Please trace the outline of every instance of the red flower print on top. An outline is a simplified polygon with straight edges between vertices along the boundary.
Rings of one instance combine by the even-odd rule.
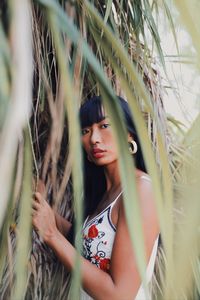
[[[100,258],[98,255],[94,255],[93,257],[97,262],[101,259]]]
[[[90,238],[94,238],[98,236],[98,230],[95,225],[93,225],[89,228],[88,233],[88,237]]]
[[[110,268],[110,259],[106,258],[105,258],[101,260],[100,263],[100,269],[101,269],[106,272],[108,272]]]

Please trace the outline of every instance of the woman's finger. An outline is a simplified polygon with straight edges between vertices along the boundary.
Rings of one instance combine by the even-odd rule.
[[[36,210],[38,210],[40,207],[40,203],[34,200],[32,204],[32,208]]]
[[[44,200],[41,194],[42,193],[36,192],[32,194],[34,195],[33,196],[35,200],[39,203],[42,203]]]
[[[34,217],[37,215],[37,210],[33,208],[32,208],[31,212],[31,216]]]
[[[44,197],[46,190],[46,188],[44,183],[40,178],[37,183],[37,190],[36,188],[37,192],[38,192],[42,194]]]

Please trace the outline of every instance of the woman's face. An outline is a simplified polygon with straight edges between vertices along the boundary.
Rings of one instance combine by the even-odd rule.
[[[82,140],[83,146],[88,156],[88,159],[92,162],[96,164],[96,165],[103,166],[110,164],[116,161],[117,161],[118,157],[117,149],[115,140],[113,134],[109,119],[108,117],[104,117],[106,118],[104,119],[98,123],[95,123],[90,126],[86,127],[82,129]]]

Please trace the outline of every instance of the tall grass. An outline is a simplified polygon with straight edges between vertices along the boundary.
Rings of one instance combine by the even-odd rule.
[[[159,9],[156,3],[148,1],[95,1],[95,5],[88,1],[68,1],[36,0],[32,2],[24,1],[3,1],[0,7],[2,19],[0,25],[0,94],[2,106],[0,113],[1,138],[0,149],[0,176],[1,180],[0,191],[1,196],[0,225],[1,229],[0,242],[0,276],[1,280],[0,289],[1,298],[36,299],[66,299],[68,292],[68,274],[49,248],[43,243],[35,232],[30,230],[31,178],[34,183],[32,190],[36,188],[39,177],[46,183],[46,197],[50,204],[66,218],[72,217],[72,210],[75,214],[77,233],[82,223],[82,210],[83,187],[81,170],[82,160],[78,114],[79,104],[89,96],[100,93],[111,118],[119,150],[122,154],[120,158],[120,170],[124,193],[127,218],[141,276],[144,279],[146,265],[140,215],[135,186],[134,170],[130,168],[130,159],[126,143],[126,132],[122,119],[121,111],[115,94],[125,96],[129,103],[139,134],[147,168],[152,179],[160,225],[163,244],[159,286],[160,292],[154,295],[159,299],[198,299],[200,273],[199,264],[199,178],[199,137],[198,132],[199,116],[179,145],[174,142],[177,138],[170,129],[163,106],[161,84],[158,71],[153,66],[153,55],[147,46],[147,34],[151,35],[152,49],[156,48],[164,70],[165,64],[154,13]],[[190,34],[199,57],[198,30],[188,12],[193,11],[193,1],[175,2]],[[77,263],[73,277],[73,299],[78,299],[78,289],[80,281],[79,260],[77,255]],[[176,41],[174,23],[166,1],[162,1],[160,5],[166,14]],[[81,252],[80,236],[76,246]],[[34,62],[34,75],[32,68]]]

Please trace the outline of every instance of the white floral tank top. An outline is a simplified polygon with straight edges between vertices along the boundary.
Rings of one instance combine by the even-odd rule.
[[[96,216],[90,220],[87,218],[83,226],[82,234],[83,236],[83,256],[92,263],[96,265],[96,266],[104,271],[109,271],[110,261],[116,229],[111,219],[111,215],[112,209],[114,205],[122,193],[121,191],[111,204],[110,204],[101,212]]]
[[[113,202],[107,206],[104,210],[97,215],[95,217],[88,221],[88,216],[84,223],[82,231],[83,239],[83,256],[92,263],[104,271],[108,272],[110,267],[110,262],[115,235],[116,229],[111,219],[111,215],[112,209],[116,202],[119,198],[122,192],[120,192]],[[157,252],[158,242],[158,236],[155,241],[147,268],[146,273],[146,278],[148,284],[151,279],[153,272]],[[151,300],[151,295],[146,295],[142,282],[141,285],[136,296],[133,300]],[[93,300],[82,288],[80,298],[82,300]],[[145,175],[143,175],[139,177],[150,181],[150,179]]]

